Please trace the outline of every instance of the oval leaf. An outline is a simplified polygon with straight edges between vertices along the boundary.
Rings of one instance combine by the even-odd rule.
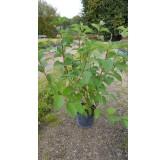
[[[107,60],[102,60],[102,65],[103,69],[106,73],[110,72],[111,69],[113,65],[113,63],[111,59],[105,59]]]
[[[103,110],[102,110],[98,108],[97,107],[94,111],[94,118],[97,119],[98,119],[99,115],[102,114],[103,114]]]
[[[84,84],[88,84],[89,81],[92,75],[92,73],[88,71],[87,71],[83,72],[81,83],[84,85]]]
[[[55,94],[54,97],[54,104],[56,109],[60,109],[64,104],[64,97],[61,95]]]
[[[110,122],[113,127],[114,125],[114,123],[121,120],[121,118],[120,117],[115,115],[116,116],[112,116],[108,117],[109,121]]]
[[[114,72],[113,77],[115,77],[117,80],[122,81],[122,78],[120,74],[116,72]]]
[[[92,112],[91,108],[85,105],[83,105],[84,110],[87,110],[89,115],[93,114],[92,113]]]
[[[72,103],[67,103],[66,105],[66,109],[69,114],[73,117],[76,117],[77,113],[77,109],[76,109],[74,104]]]
[[[108,115],[112,115],[116,112],[116,108],[112,107],[108,107],[110,108],[107,108],[107,111]]]

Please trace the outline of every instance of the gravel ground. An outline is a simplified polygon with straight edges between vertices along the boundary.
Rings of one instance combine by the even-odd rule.
[[[88,129],[83,129],[77,126],[76,120],[72,118],[66,114],[65,110],[62,110],[57,113],[59,117],[58,122],[39,127],[39,160],[127,160],[128,156],[127,147],[124,147],[125,138],[127,138],[127,130],[122,127],[119,123],[116,123],[115,127],[110,126],[109,122],[104,116],[100,116],[99,119],[95,120],[93,127]],[[107,99],[108,103],[112,106],[116,107],[119,115],[123,115],[123,114],[127,113],[128,97],[128,93],[127,89],[128,85],[128,75],[124,73],[122,75],[123,79],[122,83],[118,82],[114,82],[112,86],[107,86],[108,91],[113,94],[117,97],[117,101],[111,101],[111,102]],[[101,104],[99,107],[103,107]]]

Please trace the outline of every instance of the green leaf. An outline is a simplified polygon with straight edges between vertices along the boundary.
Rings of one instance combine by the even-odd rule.
[[[78,113],[81,113],[79,114],[83,115],[85,111],[81,103],[80,102],[76,102],[75,105],[76,108]]]
[[[44,49],[42,49],[38,51],[38,60],[41,60],[44,55],[43,52],[47,51]]]
[[[111,58],[115,56],[115,52],[113,51],[111,51],[107,53],[107,58]]]
[[[107,60],[102,60],[102,64],[104,72],[109,73],[113,65],[113,63],[111,59],[105,59]]]
[[[128,27],[126,28],[123,26],[121,26],[116,29],[120,30],[120,34],[121,34],[123,38],[128,37]]]
[[[128,115],[124,115],[126,116],[122,117],[121,122],[122,126],[125,126],[123,127],[128,128]]]
[[[73,96],[74,103],[75,102],[80,102],[81,103],[79,98],[77,96]]]
[[[64,104],[64,97],[61,95],[55,94],[54,97],[54,104],[56,109],[60,109]]]
[[[54,66],[62,66],[63,64],[63,63],[59,61],[55,61],[54,64]]]
[[[89,115],[93,114],[92,113],[92,111],[90,107],[85,105],[83,105],[84,110],[87,110]]]
[[[89,98],[90,97],[86,97],[85,99],[88,104],[91,104],[91,102]]]
[[[80,58],[80,53],[76,52],[73,56],[75,57],[73,58],[79,60]]]
[[[85,69],[83,70],[85,71],[88,70],[91,66],[91,64],[90,63],[86,63],[86,66],[85,63],[86,62],[82,62],[80,65],[81,70]],[[85,66],[85,68],[83,67]]]
[[[62,54],[58,53],[56,53],[55,55],[54,53],[54,58],[58,57],[62,57]]]
[[[45,60],[41,61],[40,61],[43,67],[45,68],[47,65],[47,61],[43,61]]]
[[[57,49],[58,53],[62,55],[63,54],[62,47],[63,46],[58,46]]]
[[[55,17],[57,18],[52,19],[51,23],[52,21],[52,25],[53,24],[59,25],[57,26],[64,24],[62,23],[68,22],[68,19],[65,17],[57,17],[59,18]]]
[[[98,119],[100,112],[98,108],[96,108],[94,112],[94,118],[97,119]]]
[[[65,58],[64,63],[65,66],[71,66],[73,61],[71,59],[67,58]]]
[[[101,28],[102,29],[99,31],[104,32],[110,33],[109,29],[107,28]]]
[[[38,42],[38,47],[45,47],[46,46],[45,42]]]
[[[113,77],[115,77],[117,80],[122,81],[122,78],[120,74],[116,72],[114,72]]]
[[[39,72],[43,72],[44,71],[42,67],[39,65],[38,66],[38,70]]]
[[[72,103],[67,103],[66,105],[66,109],[69,114],[73,117],[76,117],[77,113],[77,110],[74,104]]]
[[[121,30],[125,30],[124,26],[119,26],[117,29]]]
[[[121,118],[119,116],[115,115],[114,116],[110,116],[108,117],[109,121],[110,122],[113,127],[116,121],[117,122],[121,120]]]
[[[89,93],[89,96],[91,100],[94,100],[95,99],[95,95],[93,93]]]
[[[123,120],[122,118],[121,122],[122,126],[125,126],[123,127],[128,128],[128,121],[127,120]]]
[[[88,86],[89,96],[91,94],[95,95],[92,93],[90,92],[92,92],[97,89],[96,88],[96,87],[94,83],[94,79],[92,78],[91,78],[88,84]]]
[[[51,82],[55,79],[54,78],[52,75],[48,74],[46,75],[49,82]]]
[[[122,46],[119,46],[122,44],[116,42],[112,43],[112,44],[111,48],[114,49],[118,49]]]
[[[102,35],[98,38],[102,41],[104,41],[104,36]]]
[[[114,66],[117,68],[121,71],[125,70],[126,68],[126,63],[124,62],[116,62],[115,61]]]
[[[99,31],[100,31],[100,26],[97,24],[92,23],[91,25],[94,27]]]
[[[79,66],[80,62],[81,61],[75,61],[74,59],[72,67],[75,68],[77,68]]]
[[[77,32],[77,33],[81,34],[81,30],[80,25],[76,24],[72,24],[71,26],[73,31]]]
[[[69,53],[66,53],[65,56],[65,58],[71,59],[72,60],[73,59],[73,55]]]
[[[98,118],[100,114],[104,114],[103,110],[102,110],[98,108],[97,107],[94,111],[94,118],[97,119],[98,119]]]
[[[85,85],[83,84],[88,84],[89,81],[92,75],[92,73],[88,71],[87,71],[83,72],[83,73],[81,81],[81,84]]]
[[[97,92],[94,98],[94,100],[96,104],[100,103],[101,99],[101,95],[98,93]]]
[[[108,109],[106,110],[108,114],[108,115],[112,115],[116,112],[116,108],[112,107],[108,107],[110,108],[106,108]]]
[[[121,32],[122,37],[124,38],[128,37],[128,32],[126,31],[122,31],[124,32]]]
[[[102,53],[97,50],[93,50],[95,51],[92,51],[90,56],[92,57],[101,58],[102,58]],[[95,61],[97,61],[93,59],[92,60],[93,63],[93,60]]]
[[[88,27],[87,29],[86,27],[83,33],[94,33],[92,29]]]
[[[99,25],[101,25],[101,26],[105,24],[103,21],[100,21]]]
[[[103,95],[102,97],[102,102],[104,105],[105,107],[107,104],[107,102],[105,97]]]
[[[62,82],[58,82],[57,84],[56,82],[56,86],[59,92],[62,93],[63,91],[63,86]]]
[[[98,87],[100,87],[101,86],[103,82],[101,78],[100,80],[100,76],[99,78],[95,78],[94,80],[94,84]]]
[[[109,95],[111,101],[116,100],[115,96],[112,94]]]
[[[78,93],[74,95],[80,100],[81,98],[82,100],[83,94],[83,93]]]
[[[108,93],[104,84],[102,84],[98,89],[98,91],[102,93],[103,94],[108,94]]]
[[[51,83],[49,83],[49,86],[55,93],[58,92],[58,91],[55,85]]]
[[[103,81],[107,84],[110,85],[111,85],[111,84],[114,80],[114,78],[112,77],[105,77]]]
[[[67,45],[67,46],[73,42],[73,37],[69,35],[67,35],[64,37],[63,38],[61,42],[62,44]]]
[[[64,96],[68,96],[74,93],[75,90],[70,86],[68,86],[64,89],[63,94]]]

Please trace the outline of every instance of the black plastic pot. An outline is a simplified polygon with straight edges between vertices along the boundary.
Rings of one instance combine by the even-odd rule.
[[[94,113],[91,114],[93,115],[90,115],[84,116],[78,113],[77,112],[76,122],[77,120],[77,125],[81,127],[82,128],[88,128],[92,127],[94,120]]]

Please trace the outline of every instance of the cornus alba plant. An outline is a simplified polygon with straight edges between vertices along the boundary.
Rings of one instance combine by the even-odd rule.
[[[115,50],[121,47],[120,44],[111,41],[107,42],[102,42],[103,40],[102,33],[106,32],[109,33],[108,29],[104,27],[104,22],[100,22],[100,24],[92,24],[97,30],[98,40],[90,40],[88,37],[88,33],[93,33],[93,30],[87,26],[81,23],[72,25],[71,27],[64,30],[61,26],[57,26],[57,30],[59,31],[59,35],[57,36],[59,40],[59,45],[53,59],[54,61],[54,65],[53,70],[58,70],[60,74],[56,78],[48,72],[46,72],[47,60],[43,58],[43,53],[47,50],[40,49],[38,53],[39,69],[40,72],[44,73],[48,81],[50,86],[54,92],[54,108],[59,109],[65,107],[67,111],[72,117],[76,117],[78,113],[84,116],[94,114],[95,120],[101,115],[105,115],[113,126],[115,122],[120,121],[123,126],[127,127],[128,120],[127,115],[119,116],[116,112],[116,108],[107,104],[106,96],[108,96],[111,101],[116,99],[114,95],[109,93],[106,88],[107,85],[111,85],[113,81],[122,81],[121,72],[127,71],[127,55],[118,54]],[[98,108],[99,103],[102,103],[104,107],[102,108]],[[71,47],[70,52],[66,50],[68,47]],[[77,40],[74,40],[74,35],[77,35]]]

